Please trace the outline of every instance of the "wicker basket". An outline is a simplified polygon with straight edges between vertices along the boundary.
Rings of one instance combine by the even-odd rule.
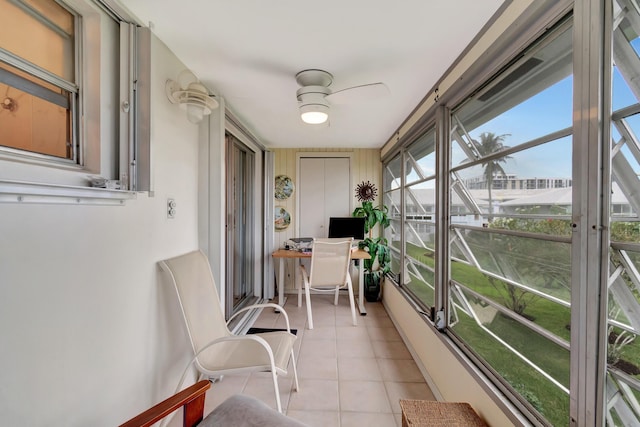
[[[402,427],[489,427],[476,413],[468,403],[460,402],[444,402],[421,400],[410,400],[400,399],[400,404],[402,411]]]

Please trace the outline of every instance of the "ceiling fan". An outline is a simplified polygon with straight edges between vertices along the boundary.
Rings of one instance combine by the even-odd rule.
[[[301,87],[297,90],[296,94],[299,105],[302,120],[306,123],[311,124],[322,124],[328,120],[329,104],[349,104],[368,101],[377,98],[388,95],[389,91],[386,85],[380,82],[360,85],[339,90],[333,91],[330,87],[333,81],[333,76],[327,71],[316,69],[307,69],[296,74],[296,81]]]

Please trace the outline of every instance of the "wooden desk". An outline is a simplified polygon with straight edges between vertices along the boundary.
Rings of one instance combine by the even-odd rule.
[[[292,250],[278,249],[272,253],[272,257],[279,260],[278,289],[278,304],[284,306],[284,267],[286,259],[294,259],[298,260],[311,258],[311,252],[303,252]],[[364,263],[359,261],[358,299],[359,310],[361,315],[367,315],[364,303]],[[371,259],[369,253],[360,249],[352,250],[351,257],[352,261],[356,260]],[[302,295],[302,287],[295,283],[298,291],[298,306],[301,307]],[[294,282],[296,282],[295,277],[294,273]]]

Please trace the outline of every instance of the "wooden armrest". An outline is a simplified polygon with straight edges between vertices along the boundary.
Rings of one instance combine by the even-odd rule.
[[[212,386],[208,380],[202,380],[195,384],[170,397],[121,425],[120,427],[150,427],[155,423],[181,407],[184,407],[183,422],[183,427],[193,427],[203,419],[205,396],[206,391]]]

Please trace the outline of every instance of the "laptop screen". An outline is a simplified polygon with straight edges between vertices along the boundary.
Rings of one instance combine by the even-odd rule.
[[[364,233],[365,217],[330,217],[329,222],[328,238],[333,238],[352,237],[356,240],[364,240]]]

